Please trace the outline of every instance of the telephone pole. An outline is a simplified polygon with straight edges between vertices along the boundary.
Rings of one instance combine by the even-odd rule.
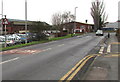
[[[25,0],[25,27],[26,39],[25,43],[27,43],[27,0]]]

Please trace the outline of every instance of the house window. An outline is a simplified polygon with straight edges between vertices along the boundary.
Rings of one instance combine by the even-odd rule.
[[[81,30],[76,30],[77,33],[81,32],[79,31]]]
[[[79,27],[82,29],[86,27],[83,25]]]

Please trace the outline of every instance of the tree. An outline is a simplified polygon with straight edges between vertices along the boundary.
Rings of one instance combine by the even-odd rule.
[[[35,33],[43,33],[41,32],[45,29],[43,23],[39,21],[35,22],[33,22],[33,24],[30,29],[30,32]]]
[[[60,30],[61,34],[62,34],[64,26],[63,28],[63,24],[66,23],[73,21],[75,17],[76,16],[72,15],[70,11],[66,11],[68,12],[64,12],[63,14],[59,13],[56,13],[52,15],[52,25],[56,27],[56,30]]]
[[[68,12],[64,12],[62,15],[64,22],[64,23],[68,23],[73,21],[75,18],[75,16],[71,14],[71,12],[69,10]]]
[[[104,2],[99,0],[94,0],[96,1],[92,2],[91,15],[93,17],[94,25],[94,30],[96,31],[98,29],[102,29],[102,28],[108,17],[108,14],[106,17],[105,7]]]
[[[29,30],[31,33],[35,33],[36,35],[36,40],[46,39],[46,37],[44,33],[43,35],[43,31],[48,30],[49,30],[51,26],[48,24],[44,22],[36,21],[38,22],[33,22],[32,26],[29,28]]]

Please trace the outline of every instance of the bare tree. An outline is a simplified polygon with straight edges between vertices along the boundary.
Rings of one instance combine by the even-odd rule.
[[[56,29],[60,30],[62,34],[63,28],[63,24],[66,23],[70,22],[74,20],[74,15],[71,14],[71,12],[64,12],[63,14],[59,13],[56,13],[52,15],[52,25],[56,27]]]
[[[104,24],[107,20],[108,16],[106,16],[105,7],[104,2],[99,0],[94,0],[96,1],[92,2],[91,15],[93,17],[94,23],[94,28],[95,30],[99,29],[103,29],[102,28]]]
[[[74,14],[73,16],[70,11],[66,12],[62,13],[64,14],[58,13],[56,13],[52,15],[52,24],[55,25],[59,25],[73,21],[75,17],[74,18]]]
[[[75,16],[71,14],[71,12],[69,10],[68,12],[64,12],[62,15],[64,22],[65,23],[72,22],[75,18]]]
[[[52,25],[54,25],[58,26],[62,24],[63,23],[62,14],[60,13],[56,13],[52,15]]]
[[[56,34],[58,29],[59,30],[60,30],[61,33],[62,31],[61,25],[63,24],[63,20],[62,15],[61,13],[56,13],[52,15],[52,24],[55,29],[56,27]],[[56,36],[58,36],[57,34]]]

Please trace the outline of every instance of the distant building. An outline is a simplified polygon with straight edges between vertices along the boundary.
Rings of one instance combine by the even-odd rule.
[[[18,20],[12,19],[8,19],[9,24],[6,26],[7,35],[8,34],[10,34],[22,32],[26,32],[25,29],[25,21],[23,20]],[[32,26],[32,23],[33,22],[29,21],[27,23],[28,25],[28,29],[31,24]],[[4,29],[5,26],[3,24],[3,33],[4,35],[5,27]]]
[[[111,22],[106,24],[106,27],[109,28],[118,28],[118,23],[120,22],[116,21],[118,22]]]
[[[75,31],[73,32],[76,33],[84,33],[93,31],[94,27],[94,25],[92,24],[83,23],[79,22],[68,22],[70,23],[65,23],[63,29],[66,29],[70,31],[71,30]]]
[[[111,22],[107,23],[105,28],[109,28],[118,29],[120,25],[120,21],[115,21],[117,22]]]
[[[119,28],[120,28],[119,25],[120,27],[120,21],[119,20],[115,22],[107,22],[105,26],[104,28],[103,26],[103,30],[115,30]]]

